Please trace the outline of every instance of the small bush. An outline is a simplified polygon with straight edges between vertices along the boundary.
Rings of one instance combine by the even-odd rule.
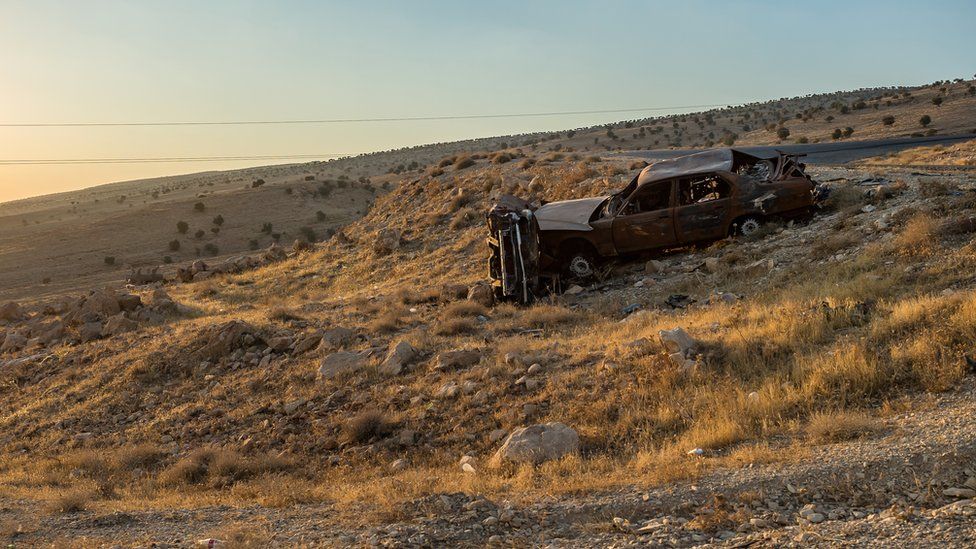
[[[111,266],[115,265],[117,259],[113,256],[105,256],[103,259],[105,265]]]
[[[218,255],[219,251],[219,248],[213,243],[207,243],[204,247],[204,251],[211,255]]]
[[[360,444],[365,443],[374,438],[380,438],[389,434],[392,428],[392,424],[381,411],[373,409],[364,411],[353,417],[345,421],[342,427],[342,442],[349,444],[357,443]]]
[[[213,224],[218,226],[222,226],[223,225],[225,220],[222,216],[223,215],[218,214],[213,220]]]
[[[187,222],[183,221],[179,221],[178,223],[177,221],[177,229],[180,234],[185,234],[188,232],[189,226]]]
[[[806,429],[807,436],[816,442],[824,443],[844,441],[870,434],[878,429],[878,423],[871,417],[861,412],[843,411],[823,412],[813,415],[810,419]]]
[[[298,231],[301,236],[306,242],[313,243],[318,241],[318,236],[315,231],[315,230],[310,227],[306,226],[301,226]]]
[[[435,335],[442,336],[450,336],[474,333],[478,330],[478,322],[470,318],[453,318],[451,319],[443,320],[436,323],[432,330]]]
[[[48,510],[52,513],[57,513],[64,514],[84,511],[89,503],[95,498],[91,491],[80,489],[72,489],[67,492],[63,493],[49,503]]]
[[[789,129],[785,127],[780,127],[777,131],[777,136],[780,140],[784,140],[789,137],[790,133]]]
[[[252,188],[257,188],[262,186],[265,184],[265,180],[259,178],[259,179],[254,180],[251,185]]]
[[[169,250],[172,251],[177,251],[180,249],[181,245],[179,240],[177,239],[173,239],[175,240],[170,241],[168,245]]]
[[[889,126],[893,125],[895,121],[895,117],[890,115],[889,115],[882,117],[882,122],[884,126]]]
[[[325,213],[320,210],[316,212],[316,219],[318,222],[322,222],[326,221],[327,217]]]
[[[938,107],[943,103],[943,98],[938,96],[933,98],[932,97],[931,103],[932,101],[932,104]]]
[[[460,170],[465,169],[474,165],[475,163],[474,159],[469,156],[459,156],[455,161],[453,165],[454,170]]]
[[[195,238],[200,239],[204,237],[205,235],[205,231],[201,229],[195,232]]]
[[[927,127],[931,122],[932,120],[930,116],[928,115],[924,115],[920,117],[919,122],[923,127]]]
[[[205,204],[201,202],[198,202],[194,204],[194,210],[198,212],[204,212],[206,208]]]
[[[250,239],[248,243],[248,246],[250,250],[256,250],[259,248],[259,244],[258,240],[254,239]]]

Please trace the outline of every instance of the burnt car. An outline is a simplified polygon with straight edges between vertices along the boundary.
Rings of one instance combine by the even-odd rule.
[[[658,162],[645,167],[623,190],[607,196],[552,202],[536,208],[514,197],[503,197],[488,214],[489,274],[498,297],[529,301],[539,292],[542,281],[572,278],[584,279],[593,275],[597,265],[608,258],[718,240],[734,234],[749,235],[758,231],[763,223],[773,218],[794,218],[810,213],[818,200],[816,184],[805,172],[797,157],[780,153],[773,157],[763,158],[730,148],[720,148]]]

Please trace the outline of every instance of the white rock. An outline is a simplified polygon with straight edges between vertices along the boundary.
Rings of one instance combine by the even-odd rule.
[[[517,428],[507,437],[492,459],[497,466],[504,462],[525,463],[540,463],[550,460],[554,460],[577,452],[579,448],[579,437],[575,430],[562,423],[556,422]]]

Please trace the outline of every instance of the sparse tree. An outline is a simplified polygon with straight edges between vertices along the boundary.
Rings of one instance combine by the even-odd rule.
[[[924,127],[926,127],[930,124],[932,120],[930,116],[928,115],[922,115],[919,120],[920,124]]]
[[[217,225],[218,226],[222,226],[224,223],[224,218],[219,213],[213,220],[213,224]]]
[[[777,131],[777,137],[781,140],[788,138],[790,134],[790,130],[788,128],[784,127],[779,127]]]
[[[177,229],[180,234],[185,234],[188,232],[189,226],[187,222],[183,221],[179,221],[177,224]]]
[[[936,96],[931,100],[934,105],[938,107],[943,103],[943,98],[938,96]]]
[[[854,133],[854,129],[851,127],[846,127],[843,132],[843,136],[846,137],[844,138],[849,137]]]
[[[835,128],[832,133],[831,137],[833,138],[831,139],[837,140],[841,138],[843,134],[841,129],[837,128]]]

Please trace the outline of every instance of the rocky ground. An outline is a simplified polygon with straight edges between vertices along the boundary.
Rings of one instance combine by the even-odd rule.
[[[554,497],[535,502],[497,501],[461,493],[436,494],[404,504],[397,519],[383,525],[363,528],[338,519],[329,504],[299,505],[285,508],[209,506],[193,509],[131,510],[116,512],[81,512],[35,520],[42,511],[31,501],[0,500],[0,521],[14,546],[56,545],[68,539],[84,546],[191,547],[200,539],[229,534],[245,541],[290,546],[528,546],[570,547],[589,546],[836,546],[961,546],[976,543],[976,468],[973,461],[976,456],[976,384],[971,376],[955,390],[935,397],[921,396],[913,399],[908,411],[889,416],[878,434],[851,442],[813,447],[807,455],[793,463],[751,464],[739,469],[721,469],[695,480],[644,489],[639,483],[613,492]]]

